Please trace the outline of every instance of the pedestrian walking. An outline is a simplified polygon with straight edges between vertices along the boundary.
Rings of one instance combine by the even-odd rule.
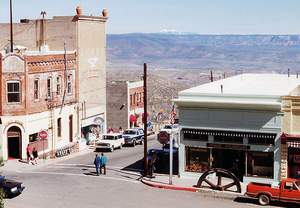
[[[123,131],[123,129],[120,125],[119,129],[119,133],[121,133],[122,135]]]
[[[109,135],[110,133],[114,133],[114,132],[113,128],[109,127],[108,130]]]
[[[27,159],[27,163],[29,164],[32,158],[32,150],[29,144],[28,143],[26,150]]]
[[[32,153],[33,159],[33,163],[36,164],[37,164],[38,154],[38,152],[34,146]]]
[[[106,156],[102,153],[101,154],[101,163],[100,170],[100,174],[102,174],[102,168],[103,170],[104,175],[106,175],[106,165],[108,160]]]
[[[99,175],[99,168],[101,168],[100,164],[101,166],[101,160],[99,156],[98,155],[97,153],[95,156],[94,163],[97,175],[98,177]],[[101,169],[100,170],[101,172]]]

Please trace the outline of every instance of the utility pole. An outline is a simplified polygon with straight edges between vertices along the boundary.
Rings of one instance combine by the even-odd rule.
[[[147,174],[148,161],[147,160],[147,65],[148,64],[144,63],[144,74],[143,78],[144,86],[143,84],[144,96],[144,119],[143,117],[144,121],[143,121],[144,123],[144,176],[148,175]]]
[[[10,0],[10,50],[12,54],[13,52],[13,17],[12,4],[12,0]]]

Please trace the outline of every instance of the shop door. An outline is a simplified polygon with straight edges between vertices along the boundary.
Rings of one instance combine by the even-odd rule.
[[[232,172],[241,180],[245,174],[245,152],[243,151],[238,150],[218,149],[214,149],[212,150],[213,160],[213,167],[218,168],[220,168],[228,170]]]
[[[73,116],[71,116],[73,115],[69,116],[69,142],[73,142]]]
[[[7,135],[7,144],[8,158],[11,159],[21,158],[21,130],[17,127],[12,127],[8,130]]]

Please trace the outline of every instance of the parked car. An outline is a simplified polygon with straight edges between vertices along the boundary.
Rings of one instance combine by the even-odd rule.
[[[137,144],[143,144],[144,140],[144,132],[142,128],[135,128],[133,129],[128,129],[123,132],[123,136],[125,140],[125,144],[128,145],[135,146]]]
[[[294,179],[283,179],[279,184],[278,186],[274,187],[271,186],[271,184],[259,183],[251,183],[247,185],[247,190],[245,194],[245,195],[253,198],[257,198],[260,205],[267,205],[272,201],[278,201],[287,202],[300,203],[300,180]]]
[[[117,133],[113,133],[109,134],[104,134],[99,142],[97,142],[95,147],[97,152],[98,149],[107,149],[111,151],[112,153],[116,148],[120,148],[121,149],[125,143],[124,139],[122,135],[123,134]]]
[[[2,188],[4,192],[5,196],[5,197],[10,198],[18,195],[22,193],[22,191],[26,188],[21,184],[23,183],[12,180],[9,180],[5,178],[6,177],[0,175],[0,188]]]
[[[149,158],[153,158],[153,155],[156,154],[156,159],[154,163],[154,172],[164,174],[168,174],[169,172],[169,165],[170,149],[168,148],[164,148],[160,149],[152,149],[148,150],[148,154],[147,152]],[[173,172],[174,174],[178,174],[178,148],[173,147]]]

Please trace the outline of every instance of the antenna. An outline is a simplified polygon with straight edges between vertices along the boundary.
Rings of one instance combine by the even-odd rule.
[[[213,72],[214,71],[210,70],[210,81],[213,82]]]

